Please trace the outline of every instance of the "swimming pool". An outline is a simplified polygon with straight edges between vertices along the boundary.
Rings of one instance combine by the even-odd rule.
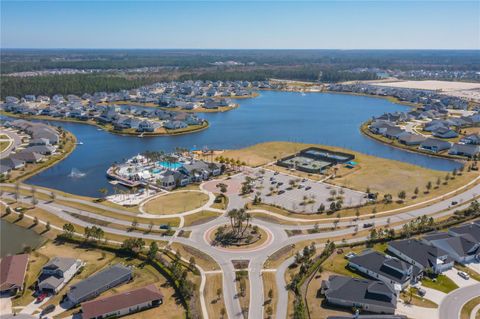
[[[182,167],[182,163],[176,162],[172,162],[160,161],[162,162],[157,162],[157,164],[165,168],[167,168],[173,170],[180,169],[178,168]]]

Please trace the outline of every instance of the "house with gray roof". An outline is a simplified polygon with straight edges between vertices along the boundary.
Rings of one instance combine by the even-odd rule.
[[[460,139],[460,142],[465,144],[469,144],[480,145],[480,134],[470,134]]]
[[[38,286],[39,290],[47,292],[57,293],[71,280],[81,267],[83,264],[81,260],[72,258],[58,257],[54,257],[48,263],[43,266],[41,274],[38,280]]]
[[[399,291],[404,289],[409,285],[411,281],[416,281],[418,275],[420,275],[420,270],[416,267],[415,272],[413,266],[405,262],[393,257],[387,256],[376,251],[367,249],[361,253],[349,259],[348,266],[353,269],[361,273],[374,279],[379,280],[392,287],[393,290]]]
[[[456,155],[463,156],[470,158],[474,157],[475,156],[480,153],[480,145],[469,144],[465,144],[455,143],[451,148],[448,153],[452,155]]]
[[[414,134],[409,132],[404,132],[406,133],[402,134],[398,137],[398,141],[403,144],[410,146],[417,145],[419,145],[427,139],[423,136],[418,134]]]
[[[96,297],[105,291],[128,281],[132,279],[133,274],[132,269],[121,264],[115,264],[79,282],[72,286],[67,294],[69,300],[75,305],[85,301]]]
[[[451,145],[451,143],[446,141],[444,141],[437,139],[432,138],[428,138],[420,144],[420,149],[436,153],[446,150],[450,149]]]
[[[450,228],[448,232],[450,235],[455,236],[463,236],[473,242],[479,242],[480,244],[480,221],[475,222],[477,223],[472,223],[455,227]]]
[[[29,151],[25,149],[17,153],[10,155],[11,158],[28,163],[37,163],[41,161],[45,158],[45,156],[39,153],[33,151]]]
[[[395,292],[390,286],[380,281],[346,277],[342,276],[332,275],[329,279],[322,282],[321,287],[321,293],[324,295],[327,302],[332,305],[350,308],[356,308],[365,311],[382,314],[394,314],[396,308],[397,300]]]
[[[10,171],[15,169],[19,169],[25,166],[25,161],[21,159],[19,159],[12,157],[6,157],[8,158],[4,158],[0,159],[0,173],[3,174],[10,172]]]
[[[431,269],[436,273],[441,273],[452,268],[454,264],[453,260],[446,251],[436,247],[428,245],[417,239],[407,239],[405,240],[398,240],[388,243],[388,252],[407,262],[408,263],[417,267],[422,271],[426,269]]]
[[[445,139],[458,137],[458,133],[454,131],[451,129],[443,127],[441,127],[432,131],[432,134],[434,137],[443,138]]]
[[[480,242],[476,240],[470,236],[464,234],[453,236],[448,233],[438,233],[433,235],[428,236],[424,236],[422,240],[426,243],[433,246],[441,249],[447,252],[450,256],[453,259],[457,262],[463,264],[467,264],[476,260],[480,260]]]

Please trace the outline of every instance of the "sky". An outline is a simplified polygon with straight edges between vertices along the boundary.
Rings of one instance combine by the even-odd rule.
[[[480,49],[480,1],[400,1],[388,0],[366,1],[260,1],[162,1],[42,1],[0,0],[1,34],[0,44],[2,48],[169,48],[264,49]]]

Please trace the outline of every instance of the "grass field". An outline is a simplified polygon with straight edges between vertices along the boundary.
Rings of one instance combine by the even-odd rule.
[[[181,253],[181,256],[188,260],[193,256],[197,265],[201,267],[204,271],[219,270],[220,268],[218,264],[208,255],[201,251],[193,247],[192,247],[178,243],[171,243],[171,249]]]
[[[198,225],[204,223],[205,223],[218,217],[222,213],[219,213],[211,211],[200,211],[200,212],[184,216],[184,227]]]
[[[460,317],[460,319],[470,319],[470,316],[474,307],[479,304],[480,304],[480,296],[472,299],[465,304],[464,305],[461,310]],[[480,312],[477,312],[476,316],[473,318],[477,319],[480,319]]]
[[[144,208],[145,212],[152,214],[158,215],[175,214],[195,209],[200,207],[207,203],[209,198],[206,194],[200,192],[182,191],[176,191],[178,192],[173,192],[166,195],[159,196],[148,201],[144,204]]]

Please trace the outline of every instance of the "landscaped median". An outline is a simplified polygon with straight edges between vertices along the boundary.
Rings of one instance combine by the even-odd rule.
[[[477,308],[480,303],[480,296],[472,299],[463,305],[460,315],[460,319],[471,319],[473,315],[473,318],[478,319],[480,318],[480,309]],[[478,311],[476,315],[471,312],[475,309]]]

